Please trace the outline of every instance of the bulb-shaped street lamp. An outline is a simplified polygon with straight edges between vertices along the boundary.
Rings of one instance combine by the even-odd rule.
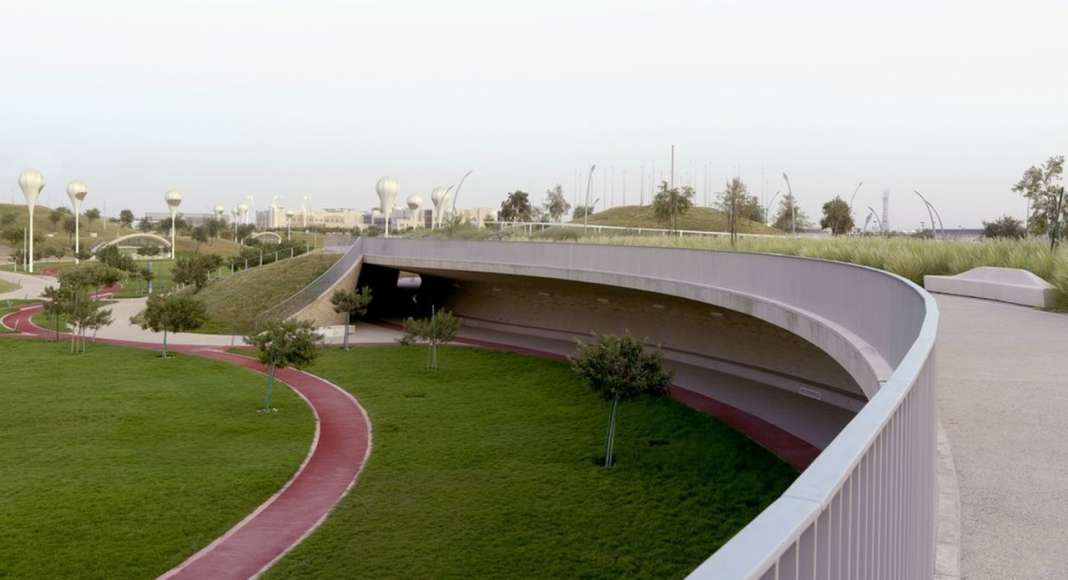
[[[287,240],[291,240],[291,229],[292,219],[295,215],[295,211],[290,210],[285,211],[287,234]]]
[[[182,200],[182,194],[176,190],[170,190],[165,195],[165,199],[171,218],[171,229],[170,233],[171,243],[171,260],[175,259],[176,229],[176,215],[180,204]]]
[[[246,225],[248,224],[248,216],[250,208],[248,203],[243,202],[238,205],[242,218],[242,223]]]
[[[34,256],[33,240],[34,211],[37,199],[41,191],[45,185],[45,180],[42,173],[34,169],[27,169],[20,174],[18,181],[20,187],[24,194],[27,203],[29,219],[28,248],[26,255],[27,271],[33,274],[34,268],[33,254]]]
[[[232,221],[232,225],[234,232],[234,242],[237,243],[237,232],[241,211],[238,206],[233,206],[231,209]]]
[[[308,206],[310,199],[310,195],[303,195],[302,198],[301,211],[302,209],[302,228],[307,228],[307,220]]]
[[[80,255],[80,211],[81,203],[85,198],[87,194],[87,188],[86,184],[80,181],[71,181],[67,187],[67,193],[73,207],[75,223],[75,264],[80,263],[79,253]]]
[[[219,204],[214,207],[214,212],[217,220],[222,220],[226,212],[224,205]]]
[[[431,200],[434,206],[433,218],[432,221],[435,228],[439,225],[446,211],[449,198],[450,188],[447,188],[439,186],[434,188],[431,193]]]
[[[254,222],[250,219],[253,208],[253,194],[248,194],[245,199],[247,200],[244,206],[243,213],[244,211],[244,221],[246,225],[253,223]]]
[[[385,237],[389,237],[389,228],[391,215],[397,194],[398,190],[398,186],[397,182],[394,178],[386,176],[379,179],[376,185],[376,192],[380,200],[380,211],[384,214],[385,220]]]
[[[407,199],[407,207],[414,215],[413,223],[415,227],[420,227],[420,223],[422,222],[422,217],[420,216],[423,203],[423,198],[418,194],[412,194]]]

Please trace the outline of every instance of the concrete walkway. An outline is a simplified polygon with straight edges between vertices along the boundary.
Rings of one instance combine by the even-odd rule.
[[[942,317],[937,351],[938,387],[941,421],[952,446],[960,490],[962,547],[961,570],[963,578],[1019,579],[1064,578],[1068,575],[1068,315],[975,299],[937,295]]]
[[[58,281],[54,278],[48,276],[32,275],[12,272],[0,271],[0,279],[13,283],[18,284],[20,288],[10,292],[0,294],[0,300],[31,299],[40,297],[47,286],[52,285],[57,285]]]

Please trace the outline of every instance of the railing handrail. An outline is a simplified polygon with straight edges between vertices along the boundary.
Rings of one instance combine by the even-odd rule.
[[[513,222],[497,222],[500,227],[529,227],[536,226],[543,229],[555,227],[619,231],[630,230],[639,232],[660,233],[674,235],[681,235],[723,237],[730,237],[730,232],[702,230],[674,229],[638,226],[623,226],[592,224],[587,225],[568,222],[536,222],[517,221]],[[788,236],[790,234],[764,234],[745,232],[737,232],[736,235],[740,237],[765,238],[773,238],[780,239]]]

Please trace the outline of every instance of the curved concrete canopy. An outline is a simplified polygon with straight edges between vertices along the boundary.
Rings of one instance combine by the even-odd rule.
[[[282,237],[278,233],[271,231],[266,231],[264,232],[258,232],[250,235],[245,239],[257,239],[269,237],[274,238],[275,243],[282,243]]]
[[[170,241],[163,237],[155,234],[144,232],[139,232],[122,236],[97,244],[91,249],[91,253],[95,254],[101,249],[109,246],[118,244],[127,240],[140,238],[153,240],[160,243],[169,249],[171,245]]]

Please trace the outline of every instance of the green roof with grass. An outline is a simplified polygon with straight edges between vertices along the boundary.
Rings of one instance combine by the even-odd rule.
[[[652,206],[622,206],[609,209],[589,215],[589,225],[620,226],[634,228],[667,228],[667,226],[655,219]],[[694,207],[678,218],[678,228],[685,230],[724,232],[729,231],[727,214],[719,210],[705,207]],[[742,233],[773,234],[782,234],[781,231],[766,225],[746,219],[740,219],[738,231]],[[583,223],[583,219],[573,220],[573,223]]]

